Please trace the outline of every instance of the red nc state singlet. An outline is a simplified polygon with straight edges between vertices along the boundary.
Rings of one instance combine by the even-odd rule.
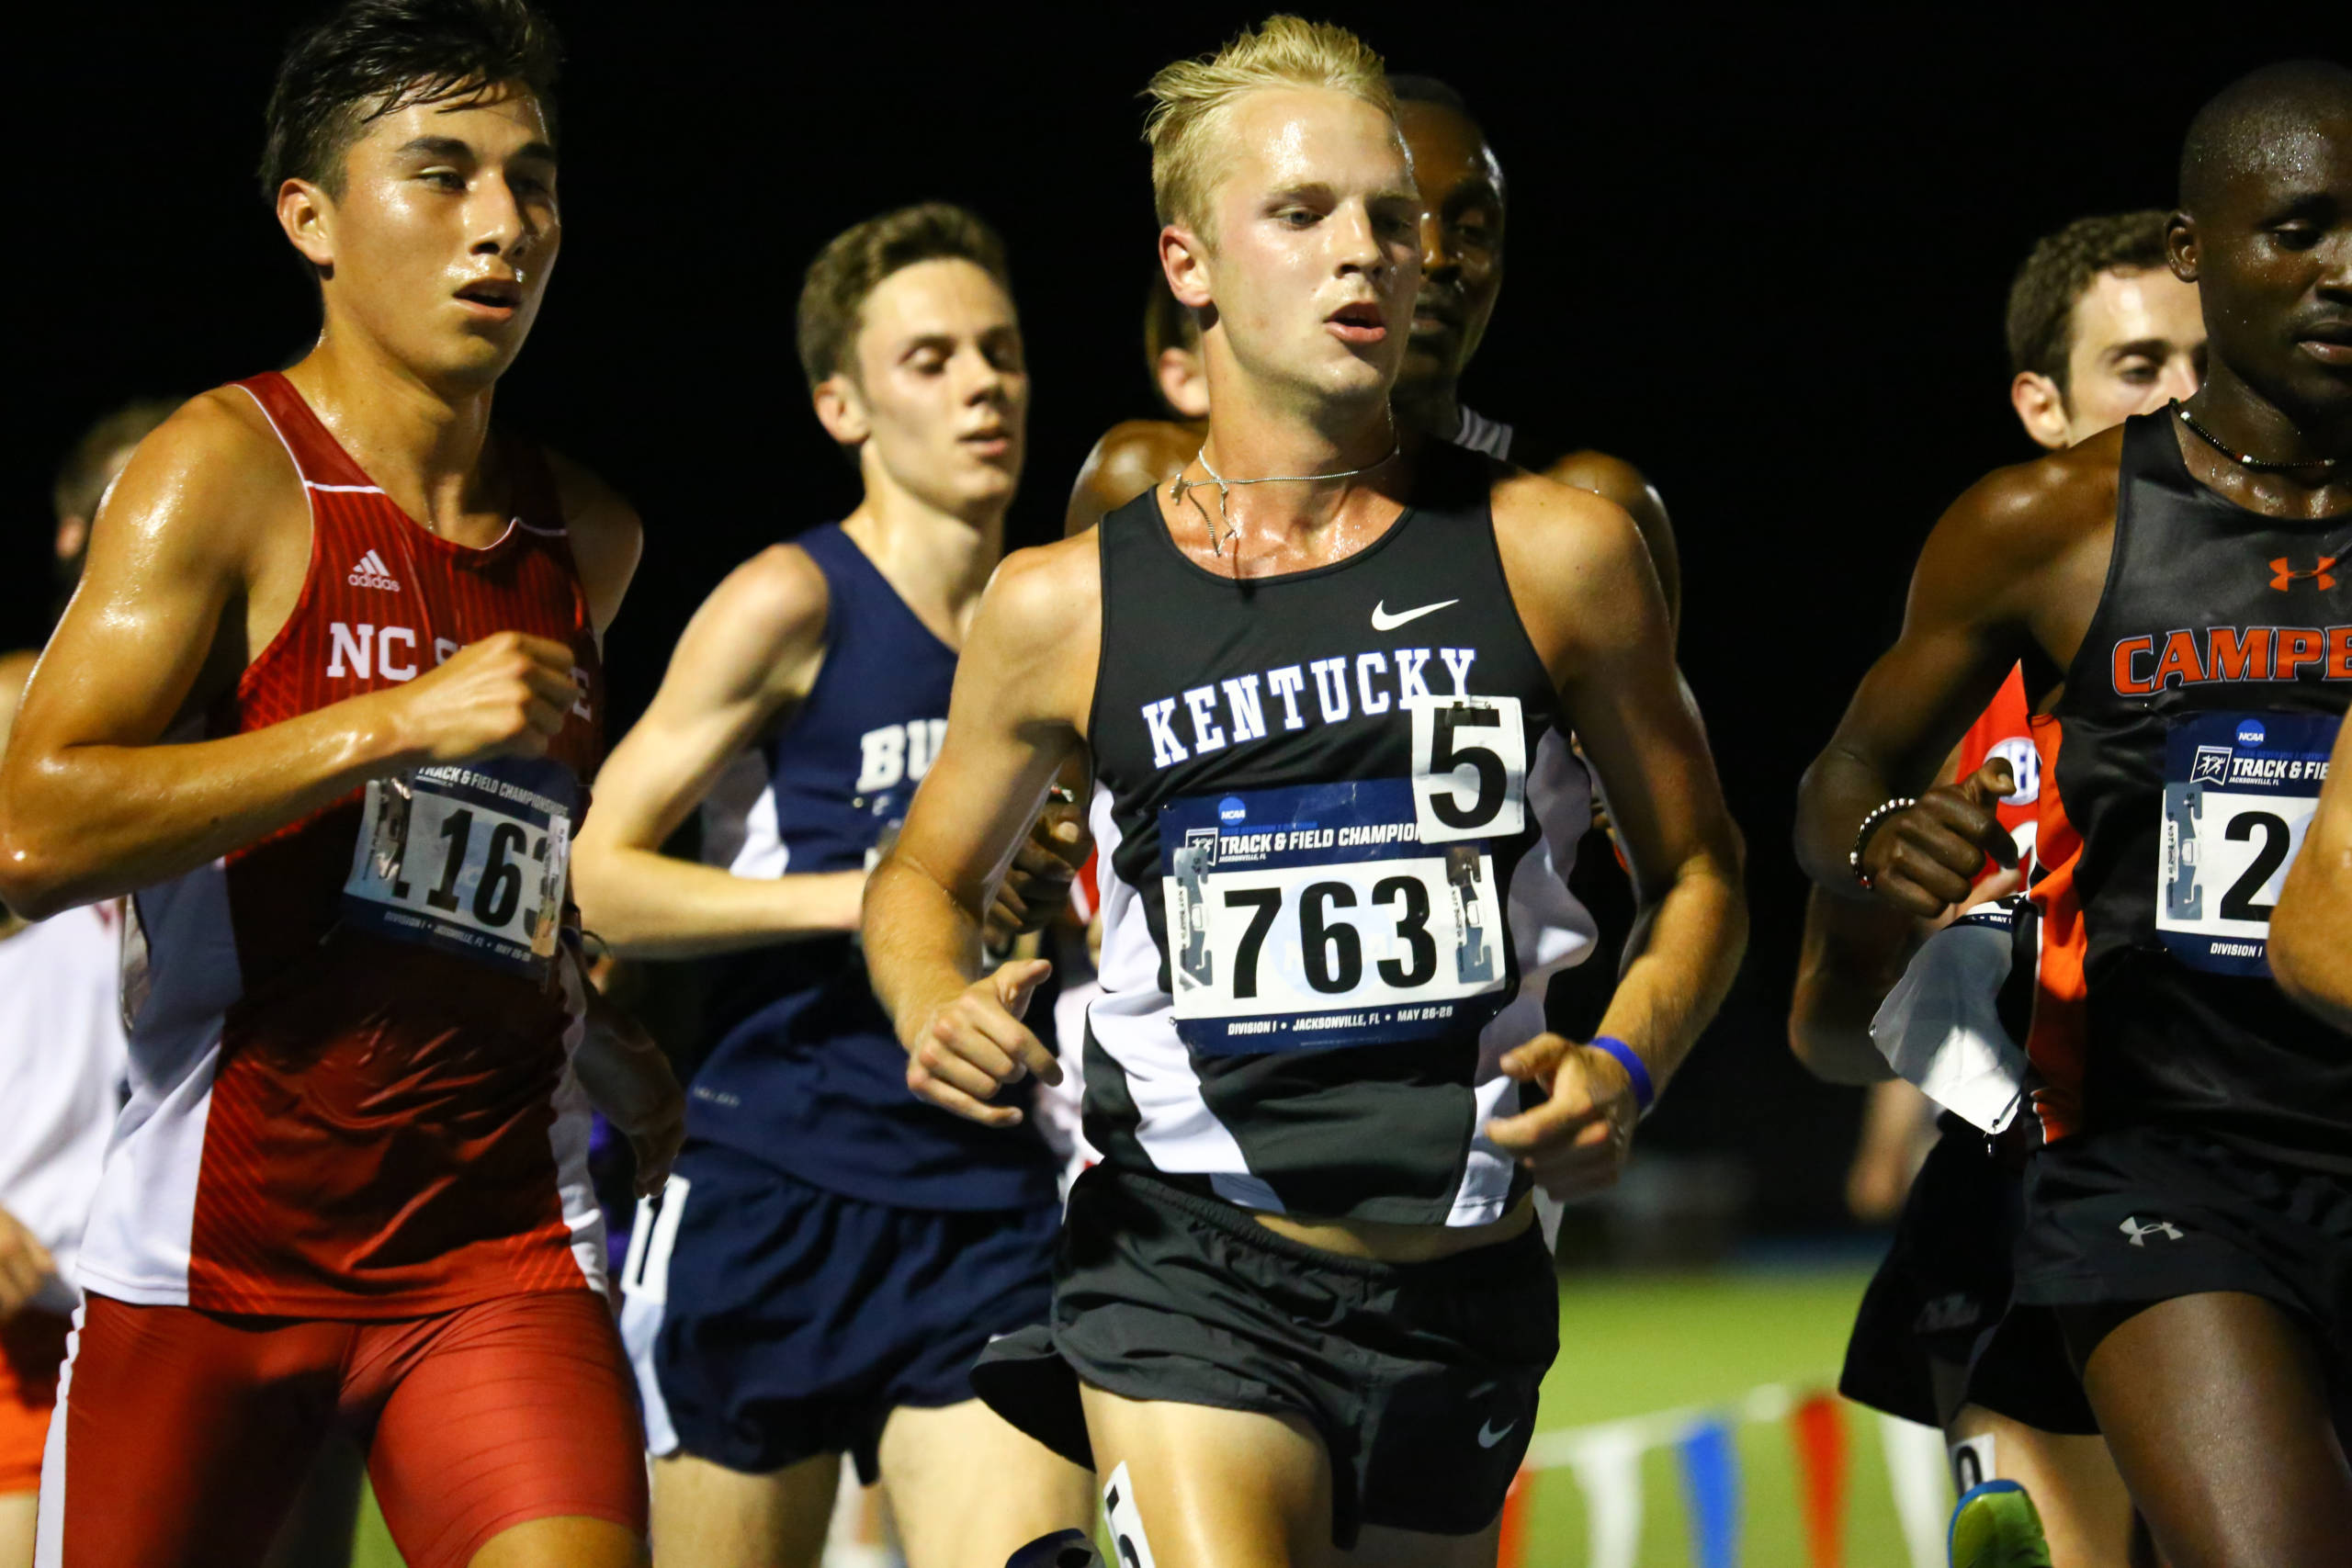
[[[311,504],[311,558],[300,599],[281,632],[182,740],[248,732],[416,678],[468,644],[510,629],[569,643],[582,694],[545,757],[425,768],[381,780],[214,863],[141,892],[126,986],[132,1095],[118,1123],[81,1258],[86,1285],[120,1301],[266,1314],[366,1318],[438,1313],[493,1296],[601,1283],[601,1224],[587,1178],[587,1105],[570,1066],[582,1006],[569,965],[551,963],[567,893],[568,851],[599,752],[602,682],[594,632],[544,459],[536,449],[507,444],[514,516],[495,544],[475,550],[440,540],[404,514],[339,446],[282,375],[241,381],[283,439]]]

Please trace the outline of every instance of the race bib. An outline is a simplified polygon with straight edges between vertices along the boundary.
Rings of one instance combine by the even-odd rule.
[[[1506,936],[1493,857],[1484,840],[1430,840],[1420,818],[1427,796],[1417,780],[1387,779],[1182,798],[1161,808],[1162,890],[1175,1021],[1180,1037],[1194,1051],[1216,1055],[1317,1049],[1441,1036],[1492,1015],[1507,980]]]
[[[390,937],[442,948],[516,974],[542,978],[556,950],[568,881],[569,843],[578,789],[570,769],[547,760],[500,759],[469,765],[435,767],[370,783],[343,903],[345,922]]]
[[[2268,922],[2284,880],[2312,819],[2339,724],[2333,716],[2211,713],[2177,721],[2167,738],[2156,923],[2160,940],[2178,959],[2201,971],[2235,976],[2266,976]]]

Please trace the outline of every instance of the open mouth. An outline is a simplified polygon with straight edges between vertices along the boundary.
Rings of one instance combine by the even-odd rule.
[[[481,312],[502,319],[512,316],[519,308],[524,295],[520,285],[510,281],[484,279],[462,286],[457,292],[457,299]]]
[[[1342,307],[1327,317],[1327,324],[1345,341],[1355,344],[1375,344],[1384,340],[1387,333],[1385,322],[1377,305],[1370,301],[1359,301]]]

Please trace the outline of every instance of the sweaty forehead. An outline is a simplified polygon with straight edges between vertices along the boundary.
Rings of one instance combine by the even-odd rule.
[[[869,293],[859,312],[863,331],[878,342],[899,342],[929,336],[975,337],[1017,322],[1012,302],[993,276],[978,265],[959,257],[937,257],[910,264],[889,274]]]
[[[1426,195],[1439,195],[1474,180],[1486,182],[1500,193],[1502,186],[1499,166],[1479,127],[1459,112],[1442,104],[1410,100],[1399,106],[1398,121],[1411,157],[1415,177]]]
[[[542,105],[536,95],[515,84],[500,84],[432,102],[410,102],[362,124],[359,142],[394,150],[424,138],[462,141],[480,153],[505,152],[532,143],[551,144],[554,140]]]
[[[1314,88],[1270,88],[1250,93],[1229,107],[1222,141],[1229,150],[1227,174],[1260,190],[1318,184],[1340,188],[1411,191],[1411,166],[1395,122],[1376,106],[1346,94]]]
[[[2173,276],[2168,269],[2159,268],[2112,268],[2099,274],[2077,299],[2073,311],[2073,352],[2096,357],[2120,344],[2161,342],[2176,347],[2193,347],[2206,339],[2196,288]]]

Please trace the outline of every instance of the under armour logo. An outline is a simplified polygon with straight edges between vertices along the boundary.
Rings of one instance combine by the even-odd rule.
[[[2284,592],[2295,581],[2310,581],[2321,591],[2334,590],[2337,581],[2332,570],[2338,558],[2320,556],[2313,568],[2306,570],[2291,570],[2289,557],[2276,558],[2268,563],[2274,574],[2268,585],[2274,590]]]
[[[2145,1236],[2160,1234],[2172,1240],[2183,1239],[2183,1232],[2168,1222],[2159,1220],[2143,1224],[2134,1216],[2128,1216],[2119,1224],[2119,1229],[2130,1238],[2131,1245],[2143,1247]]]

